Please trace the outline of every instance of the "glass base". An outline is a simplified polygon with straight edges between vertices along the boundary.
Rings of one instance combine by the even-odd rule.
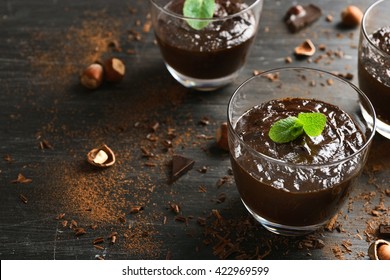
[[[376,132],[377,132],[383,136],[388,139],[390,139],[390,125],[382,121],[378,118],[376,118]],[[361,106],[363,116],[366,121],[372,125],[372,118],[367,112],[364,108],[365,107]]]
[[[240,70],[239,70],[228,76],[222,78],[212,79],[200,79],[189,77],[179,73],[170,66],[167,64],[165,64],[168,70],[173,77],[180,83],[184,86],[188,88],[192,88],[201,91],[212,91],[225,86],[233,82],[238,76],[240,72]]]
[[[326,223],[326,222],[314,225],[304,226],[288,226],[275,223],[269,221],[263,218],[257,214],[255,213],[242,201],[244,205],[250,214],[265,228],[269,231],[276,234],[286,236],[299,236],[306,235],[315,231],[323,227]]]

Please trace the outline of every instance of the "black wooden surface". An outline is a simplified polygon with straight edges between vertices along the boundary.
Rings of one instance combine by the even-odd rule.
[[[307,237],[290,238],[273,235],[254,222],[241,204],[231,175],[228,155],[216,147],[213,137],[219,124],[226,119],[227,102],[234,89],[255,71],[287,65],[284,57],[291,56],[293,61],[290,65],[314,67],[331,71],[355,74],[352,82],[357,84],[356,76],[358,29],[345,29],[339,26],[341,8],[353,3],[364,10],[374,1],[311,1],[322,7],[323,15],[316,23],[296,34],[289,34],[281,18],[294,1],[265,1],[259,33],[245,69],[234,84],[212,93],[201,93],[186,89],[173,80],[165,68],[151,31],[143,30],[148,20],[148,0],[118,1],[53,1],[0,0],[0,155],[5,158],[0,161],[0,259],[207,259],[230,258],[297,259],[368,259],[367,252],[369,242],[378,237],[373,230],[381,223],[389,223],[388,212],[390,199],[388,195],[390,170],[390,141],[376,135],[366,170],[338,218],[335,231],[322,230]],[[79,86],[79,74],[85,66],[97,59],[103,59],[109,56],[117,56],[125,62],[127,71],[124,80],[120,84],[106,85],[92,93]],[[87,152],[103,143],[112,148],[117,156],[117,163],[109,169],[99,170],[86,163]],[[169,184],[170,162],[173,152],[196,160],[193,169],[174,183]],[[326,44],[326,51],[318,51],[311,60],[298,60],[293,55],[293,48],[308,37],[317,45]],[[169,138],[169,129],[175,129],[172,149],[166,150],[160,141]],[[70,228],[72,219],[87,232],[76,237],[74,226]],[[32,180],[28,183],[15,183],[19,173]],[[101,248],[93,247],[93,240],[104,236]],[[113,232],[118,232],[116,244],[110,244],[109,236]],[[144,157],[141,146],[153,153],[155,157]],[[142,206],[140,213],[131,213],[132,206]],[[170,205],[179,205],[181,212],[175,213]],[[151,128],[157,121],[160,125],[154,133]],[[147,138],[149,134],[159,139],[155,142]],[[332,23],[325,20],[327,15],[333,15]],[[21,201],[20,194],[28,199],[27,204]],[[118,42],[120,49],[115,49],[112,42]],[[223,219],[216,219],[216,209]],[[325,55],[322,60],[313,61],[321,55]],[[207,173],[198,171],[207,166]]]

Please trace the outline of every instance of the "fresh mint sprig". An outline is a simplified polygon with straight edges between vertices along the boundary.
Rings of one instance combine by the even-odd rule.
[[[201,30],[208,25],[209,21],[205,20],[195,20],[196,19],[209,19],[213,17],[215,6],[215,0],[185,0],[183,8],[183,16],[190,18],[194,18],[194,20],[190,20],[192,19],[187,20],[188,24],[193,28],[197,30]]]
[[[290,116],[284,119],[279,120],[274,123],[271,127],[269,132],[269,136],[271,140],[277,143],[287,143],[294,140],[304,133],[312,137],[319,136],[325,128],[326,122],[326,116],[321,113],[299,113],[298,117]]]

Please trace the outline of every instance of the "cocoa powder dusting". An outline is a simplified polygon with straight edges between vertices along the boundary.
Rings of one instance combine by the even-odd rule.
[[[53,34],[47,34],[40,32],[33,34],[34,45],[35,47],[33,54],[29,59],[34,69],[38,70],[37,74],[43,79],[56,80],[52,85],[57,87],[66,85],[81,73],[80,64],[85,66],[97,61],[101,61],[103,56],[107,55],[113,50],[112,45],[113,42],[119,42],[119,32],[121,29],[122,21],[116,18],[110,17],[102,11],[100,12],[86,12],[85,17],[80,26],[72,26],[67,30],[53,38]],[[40,50],[39,46],[46,46]],[[49,46],[46,45],[49,41]]]
[[[31,94],[38,100],[56,94],[52,107],[44,111],[49,117],[36,132],[42,150],[48,149],[59,152],[72,138],[83,139],[81,145],[68,152],[71,156],[56,162],[47,161],[40,171],[42,177],[46,178],[47,190],[40,195],[43,201],[47,201],[47,207],[56,211],[56,216],[63,233],[58,235],[58,239],[69,239],[67,233],[71,234],[81,242],[87,238],[97,239],[103,228],[114,228],[118,233],[115,239],[100,245],[99,249],[109,246],[120,246],[132,258],[159,258],[161,243],[154,238],[156,231],[151,224],[157,219],[162,220],[158,214],[146,211],[130,217],[131,207],[135,205],[148,205],[152,192],[152,182],[147,172],[137,171],[131,164],[133,157],[132,152],[146,140],[139,138],[129,144],[125,151],[113,146],[118,156],[115,166],[106,170],[97,170],[86,163],[85,158],[88,151],[113,137],[118,133],[133,134],[135,130],[143,129],[147,119],[144,112],[148,101],[140,99],[135,100],[137,111],[129,111],[127,102],[119,101],[100,110],[101,118],[71,110],[67,112],[69,120],[62,116],[62,104],[77,97],[72,88],[79,83],[80,72],[85,66],[113,55],[121,55],[121,37],[124,21],[107,15],[105,11],[85,14],[85,18],[80,25],[72,26],[58,35],[37,32],[32,35],[34,48],[26,49],[34,74],[33,82],[40,86],[39,92]],[[90,117],[94,117],[97,125],[76,130],[72,125],[72,119],[81,120]],[[162,96],[152,106],[159,107]],[[137,121],[143,124],[137,128],[133,126]],[[38,103],[33,103],[33,107],[40,111]],[[61,182],[62,188],[57,188],[57,182]],[[45,156],[50,157],[50,153],[46,152]],[[101,258],[110,257],[101,254]],[[45,49],[39,49],[42,44]],[[73,221],[69,226],[69,220]]]

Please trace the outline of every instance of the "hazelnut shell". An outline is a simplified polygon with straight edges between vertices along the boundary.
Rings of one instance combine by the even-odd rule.
[[[305,56],[311,56],[315,53],[316,49],[314,45],[310,39],[306,39],[303,43],[295,48],[294,51],[296,55]]]
[[[112,166],[115,162],[116,160],[114,152],[106,145],[104,143],[102,146],[91,150],[87,155],[87,161],[91,164],[98,167],[107,167]],[[102,150],[107,156],[107,158],[104,162],[100,162],[100,160],[96,160],[98,155]]]
[[[368,256],[369,254],[370,259],[375,260],[384,260],[384,258],[379,255],[378,252],[379,247],[383,246],[381,245],[390,246],[390,242],[387,241],[382,239],[380,239],[370,244],[368,251]],[[390,260],[390,256],[388,256],[389,258]]]

